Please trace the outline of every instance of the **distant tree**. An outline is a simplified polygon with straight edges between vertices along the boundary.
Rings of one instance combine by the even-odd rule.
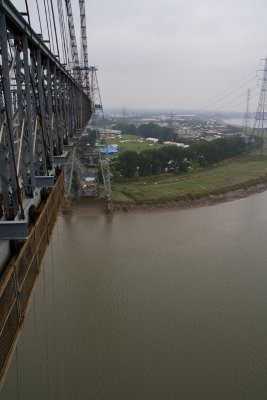
[[[233,136],[235,137],[218,139],[209,142],[202,140],[194,143],[190,146],[189,151],[193,159],[195,159],[202,166],[208,165],[234,156],[240,154],[244,151],[246,146],[244,140],[239,136]]]
[[[162,171],[163,161],[162,157],[162,153],[155,149],[148,149],[143,151],[139,154],[138,161],[139,173],[141,176],[152,175],[160,173]]]
[[[147,138],[148,137],[153,137],[159,139],[159,142],[162,143],[165,141],[169,141],[176,140],[178,136],[176,132],[172,129],[167,127],[161,127],[158,125],[154,123],[151,123],[147,124],[143,124],[139,126],[138,130],[138,134],[143,137]]]
[[[127,134],[138,135],[137,129],[135,125],[134,124],[130,124],[123,122],[119,122],[113,126],[113,129],[120,130],[123,134]]]
[[[138,155],[136,151],[130,150],[126,150],[124,151],[118,155],[117,165],[117,169],[121,172],[122,176],[126,178],[132,178],[135,174],[137,166],[138,160]]]
[[[192,160],[202,166],[206,166],[242,153],[246,147],[244,140],[239,136],[229,138],[217,139],[210,142],[203,140],[193,142],[188,149],[186,148],[174,146],[163,146],[157,149],[148,149],[144,150],[138,154],[136,151],[125,151],[119,154],[116,169],[125,177],[130,178],[134,176],[137,167],[138,167],[139,175],[144,176],[158,174],[165,171],[167,166],[168,170],[182,172],[187,172]]]

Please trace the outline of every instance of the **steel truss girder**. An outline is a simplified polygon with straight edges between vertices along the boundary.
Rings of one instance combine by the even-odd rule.
[[[0,86],[0,216],[4,213],[4,219],[9,220],[24,218],[22,206],[24,197],[32,197],[38,185],[36,175],[40,185],[40,177],[44,176],[43,185],[46,181],[45,177],[51,174],[58,158],[63,156],[63,146],[69,144],[69,138],[75,137],[87,123],[91,116],[91,101],[73,77],[69,74],[35,33],[11,3],[7,0],[0,0],[0,48],[1,52],[0,63],[1,78]]]

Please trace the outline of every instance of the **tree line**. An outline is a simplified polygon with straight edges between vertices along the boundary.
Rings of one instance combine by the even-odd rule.
[[[152,137],[158,139],[160,144],[165,141],[169,141],[176,140],[178,136],[174,129],[167,127],[161,127],[154,123],[142,124],[139,126],[135,126],[134,124],[130,124],[121,122],[119,122],[112,128],[119,130],[124,134],[130,134],[140,136],[144,138]]]
[[[202,140],[193,142],[188,148],[183,148],[175,146],[163,146],[158,149],[148,149],[144,150],[138,154],[135,150],[126,150],[119,154],[115,166],[116,170],[125,178],[133,178],[137,172],[141,176],[153,175],[168,171],[181,171],[186,172],[192,163],[201,166],[206,166],[240,154],[245,151],[247,145],[241,136],[234,136],[233,137],[216,139],[209,142]]]

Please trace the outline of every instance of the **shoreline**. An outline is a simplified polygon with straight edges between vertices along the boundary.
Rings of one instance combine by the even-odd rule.
[[[245,188],[235,190],[216,195],[210,195],[197,199],[179,200],[175,201],[175,200],[162,203],[155,203],[133,204],[129,205],[118,203],[113,203],[113,215],[117,214],[138,213],[173,211],[195,208],[212,206],[218,204],[245,198],[254,194],[261,193],[267,190],[267,183],[259,183],[257,185]],[[86,216],[90,217],[97,216],[106,215],[104,208],[105,204],[104,199],[89,199],[85,202],[78,199],[65,199],[62,208],[61,214],[64,216]]]

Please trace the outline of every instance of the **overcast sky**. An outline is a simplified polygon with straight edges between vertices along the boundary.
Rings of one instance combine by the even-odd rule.
[[[267,56],[267,0],[100,0],[86,0],[87,26],[89,57],[89,63],[99,67],[98,76],[104,108],[114,107],[119,108],[163,108],[168,110],[183,109],[200,109],[245,110],[247,89],[252,88],[251,107],[256,107],[259,89],[255,87],[257,82],[256,73],[261,59]],[[72,0],[73,12],[77,15],[79,11],[78,0]],[[14,4],[24,4],[22,0],[14,0]],[[27,0],[33,6],[34,0]]]

